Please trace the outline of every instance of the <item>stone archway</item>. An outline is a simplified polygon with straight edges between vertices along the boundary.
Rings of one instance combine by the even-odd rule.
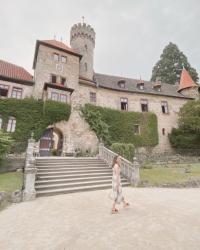
[[[54,155],[55,156],[59,156],[62,154],[63,142],[63,135],[61,131],[61,130],[56,127],[50,127],[45,130],[41,138],[40,137],[39,146],[40,156],[50,156]]]

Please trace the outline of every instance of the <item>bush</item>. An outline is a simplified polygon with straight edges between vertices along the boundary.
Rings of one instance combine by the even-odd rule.
[[[82,110],[83,115],[86,121],[88,122],[90,126],[95,132],[99,138],[103,138],[104,144],[110,145],[115,142],[122,143],[131,143],[138,147],[139,146],[154,146],[158,144],[157,116],[155,114],[148,112],[143,113],[137,112],[125,112],[112,109],[108,108],[104,108],[96,106],[90,104],[86,104]],[[135,134],[133,128],[135,123],[140,126],[140,134]]]
[[[0,131],[0,159],[3,159],[6,155],[6,154],[10,152],[13,141],[8,133],[4,133],[1,129]]]
[[[135,154],[135,149],[134,145],[129,143],[130,144],[122,143],[113,143],[110,148],[112,151],[118,154],[124,158],[132,162],[133,160],[133,158]]]

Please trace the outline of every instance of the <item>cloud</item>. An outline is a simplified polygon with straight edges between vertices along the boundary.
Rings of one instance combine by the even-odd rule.
[[[126,0],[122,1],[118,0],[100,0],[102,1],[82,0],[73,1],[65,0],[37,0],[33,1],[27,0],[21,0],[15,1],[9,0],[5,1],[3,0],[1,5],[0,14],[0,28],[1,32],[0,47],[0,58],[23,66],[32,73],[32,64],[36,39],[52,39],[55,34],[59,40],[61,38],[69,44],[70,29],[73,24],[81,21],[81,17],[85,16],[85,21],[93,26],[96,32],[95,63],[95,71],[98,72],[126,76],[136,78],[140,76],[145,79],[149,79],[151,75],[151,71],[154,65],[158,60],[163,49],[170,41],[176,43],[188,58],[191,65],[197,69],[200,76],[200,48],[199,44],[200,36],[199,32],[200,22],[198,11],[200,7],[200,2],[197,0],[168,0],[164,1],[154,0]]]

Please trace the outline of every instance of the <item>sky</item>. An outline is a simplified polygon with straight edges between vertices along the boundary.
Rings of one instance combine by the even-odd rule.
[[[158,60],[165,46],[170,42],[175,43],[179,48],[186,55],[191,66],[195,68],[200,76],[200,0],[167,0],[163,1],[159,0],[30,0],[0,0],[1,5],[0,12],[0,59],[16,64],[23,67],[33,74],[32,66],[36,40],[44,40],[53,39],[55,35],[57,40],[61,40],[69,45],[70,43],[70,30],[73,25],[82,21],[82,16],[85,16],[85,22],[93,27],[96,33],[96,42],[94,54],[94,68],[95,72],[121,76],[135,78],[150,79],[153,66]]]

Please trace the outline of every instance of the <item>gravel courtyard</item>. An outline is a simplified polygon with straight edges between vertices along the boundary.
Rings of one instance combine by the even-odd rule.
[[[111,215],[111,202],[108,197],[109,190],[82,193],[68,194],[42,198],[38,198],[34,201],[15,204],[0,212],[0,249],[3,250],[107,250],[124,250],[128,249],[133,250],[158,250],[162,249],[171,250],[200,250],[200,189],[170,189],[148,188],[124,188],[124,195],[131,204],[130,208],[120,209],[120,214]]]

